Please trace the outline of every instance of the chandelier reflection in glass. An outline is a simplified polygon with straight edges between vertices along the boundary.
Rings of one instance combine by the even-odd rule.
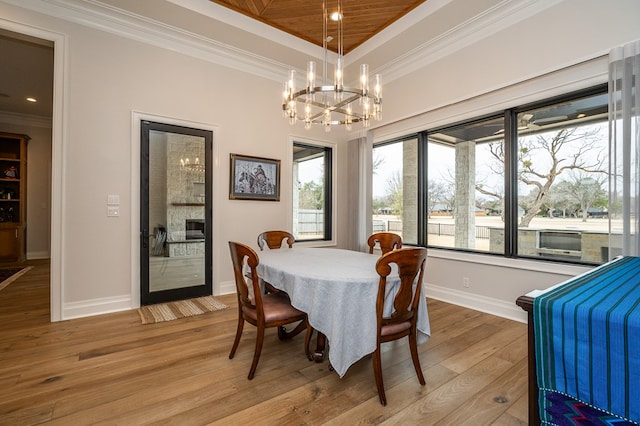
[[[327,60],[328,52],[327,43],[331,40],[328,36],[327,32],[329,16],[327,9],[327,0],[323,0],[323,46],[324,54],[322,83],[318,86],[316,65],[315,61],[308,61],[307,68],[306,88],[296,89],[296,70],[290,70],[288,79],[284,85],[282,110],[284,117],[288,118],[292,126],[298,121],[304,121],[306,129],[310,129],[313,124],[324,125],[325,131],[329,132],[332,125],[345,125],[346,129],[351,130],[352,123],[361,123],[365,127],[369,127],[371,119],[380,120],[382,111],[381,78],[380,74],[375,74],[371,91],[370,86],[368,65],[363,63],[360,67],[359,88],[344,87],[343,30],[343,17],[342,0],[338,0],[338,10],[331,15],[331,19],[337,22],[337,60],[335,64],[333,85],[327,84]]]
[[[193,162],[191,162],[189,158],[180,158],[180,169],[193,172],[197,172],[201,173],[205,171],[205,165],[200,163],[200,161],[198,157],[197,156]]]

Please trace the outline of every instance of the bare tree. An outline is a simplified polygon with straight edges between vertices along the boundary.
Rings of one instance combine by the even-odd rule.
[[[599,128],[588,130],[583,128],[563,128],[556,132],[538,134],[533,137],[522,137],[519,141],[517,177],[519,181],[534,188],[531,193],[535,195],[522,218],[519,226],[528,227],[531,221],[538,213],[548,197],[552,186],[562,174],[572,170],[578,170],[590,173],[606,173],[604,166],[604,149],[599,146]],[[504,164],[504,149],[502,143],[489,144],[491,153],[501,164]]]
[[[428,217],[430,218],[433,211],[438,204],[443,204],[448,190],[445,182],[429,180],[428,185]]]
[[[599,201],[607,197],[607,192],[602,187],[604,179],[597,180],[591,177],[580,175],[575,177],[568,187],[569,191],[569,197],[579,204],[583,222],[587,222],[588,213],[589,209]]]
[[[386,192],[395,215],[402,216],[403,206],[403,182],[402,173],[397,170],[392,173],[390,177],[387,181],[387,190]]]
[[[550,209],[549,211],[550,215],[553,215],[554,210],[561,210],[563,219],[567,217],[567,210],[574,214],[578,208],[573,198],[569,195],[571,192],[571,182],[567,181],[562,181],[552,187],[549,195],[548,196]]]

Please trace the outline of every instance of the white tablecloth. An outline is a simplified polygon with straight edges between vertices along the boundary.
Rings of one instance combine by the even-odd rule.
[[[353,251],[328,248],[299,248],[259,251],[260,264],[257,269],[259,275],[266,281],[289,294],[293,306],[307,313],[310,324],[326,336],[329,343],[329,359],[334,370],[342,377],[353,363],[374,351],[376,346],[376,315],[375,310],[379,276],[375,269],[377,255]],[[431,334],[426,303],[423,290],[418,312],[418,344],[425,343]]]

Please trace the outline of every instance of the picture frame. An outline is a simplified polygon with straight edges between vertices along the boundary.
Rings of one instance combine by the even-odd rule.
[[[230,178],[229,199],[236,200],[280,201],[280,160],[232,153],[230,156]]]

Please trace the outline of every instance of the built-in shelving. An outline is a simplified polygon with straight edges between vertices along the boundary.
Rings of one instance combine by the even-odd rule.
[[[26,188],[27,166],[27,143],[30,138],[26,135],[0,132],[0,261],[23,261],[26,256]]]

